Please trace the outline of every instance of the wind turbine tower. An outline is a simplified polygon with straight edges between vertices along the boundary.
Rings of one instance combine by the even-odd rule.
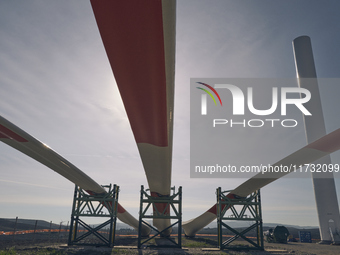
[[[304,119],[307,142],[308,144],[313,142],[326,134],[325,124],[322,109],[321,101],[314,62],[311,41],[308,36],[300,36],[293,40],[293,45],[296,69],[299,87],[307,89],[311,92],[312,98],[305,106],[309,109],[312,114],[311,116],[304,115]],[[333,173],[329,171],[320,173],[314,172],[312,174],[315,197],[318,216],[320,229],[321,243],[340,243],[340,218],[339,209]],[[330,154],[314,162],[314,164],[328,165],[331,164]]]

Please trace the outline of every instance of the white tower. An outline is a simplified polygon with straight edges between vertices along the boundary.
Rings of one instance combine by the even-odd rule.
[[[326,134],[325,126],[316,74],[310,38],[307,36],[302,36],[293,40],[293,46],[295,57],[296,71],[299,82],[299,87],[308,89],[311,93],[312,99],[305,105],[312,114],[312,116],[304,116],[305,129],[308,144],[309,143],[313,142]],[[314,189],[317,210],[319,222],[321,239],[321,243],[340,243],[340,216],[333,173],[330,172],[326,173],[312,173]],[[315,162],[315,164],[331,164],[330,156],[328,155]]]

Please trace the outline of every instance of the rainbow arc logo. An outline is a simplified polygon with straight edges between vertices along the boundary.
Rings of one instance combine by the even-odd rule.
[[[216,90],[211,86],[205,83],[199,82],[197,82],[197,83],[205,86],[211,90],[217,97],[218,98],[221,105],[222,107],[222,102],[220,97]],[[217,105],[216,101],[214,97],[210,91],[206,89],[199,87],[197,87],[197,88],[202,90],[206,92],[213,100],[215,104],[216,105]]]
[[[200,82],[196,82],[208,88],[207,90],[206,88],[196,87],[201,90],[202,90],[207,93],[206,94],[202,94],[201,99],[201,113],[202,115],[206,115],[207,113],[207,95],[208,94],[213,100],[216,106],[217,104],[217,103],[213,94],[208,90],[209,89],[210,89],[217,97],[219,101],[221,106],[222,106],[222,102],[220,97],[216,90],[211,86],[205,83]]]

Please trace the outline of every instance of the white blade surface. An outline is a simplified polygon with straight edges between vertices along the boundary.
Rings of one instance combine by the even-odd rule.
[[[256,175],[240,185],[228,194],[228,196],[237,196],[244,197],[278,179],[295,170],[294,166],[298,166],[311,163],[327,155],[340,149],[340,128],[331,133],[322,137],[314,142],[291,154],[283,159],[272,165],[273,167],[278,166],[286,166],[291,169],[291,171],[283,172],[272,172],[260,173]],[[187,236],[195,236],[196,233],[216,218],[216,205],[214,205],[206,212],[194,219],[186,222],[182,224],[184,231]]]
[[[41,163],[48,167],[91,194],[97,194],[106,193],[105,189],[100,185],[79,169],[45,144],[41,142],[24,131],[1,116],[0,117],[0,141],[5,143]],[[118,205],[118,218],[123,222],[137,229],[138,229],[138,221],[131,215],[120,205]],[[151,230],[149,228],[143,225],[142,234],[147,236]]]

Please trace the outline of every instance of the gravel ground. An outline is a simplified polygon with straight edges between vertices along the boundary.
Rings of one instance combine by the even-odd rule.
[[[19,254],[23,255],[34,254],[70,254],[77,255],[124,254],[204,254],[285,254],[308,255],[335,255],[340,254],[340,246],[332,245],[322,245],[314,243],[297,243],[299,242],[284,244],[269,243],[265,242],[265,251],[255,251],[253,250],[245,251],[225,250],[221,251],[216,248],[217,244],[216,240],[202,237],[190,239],[182,238],[183,249],[173,248],[160,248],[144,247],[141,249],[137,249],[137,238],[133,237],[123,238],[116,238],[115,248],[84,246],[68,246],[66,243],[66,239],[60,239],[52,245],[50,239],[43,238],[39,239],[37,235],[34,243],[29,241],[31,239],[23,236],[19,237],[17,236],[14,243],[11,236],[6,237],[0,236],[0,242],[0,254],[6,254],[1,252],[5,250],[9,250],[8,254]],[[235,241],[233,245],[239,245],[244,247],[247,244],[243,241]],[[155,243],[163,243],[163,241],[160,237]]]
[[[101,247],[89,247],[77,246],[69,247],[66,245],[53,245],[33,247],[23,247],[15,249],[16,253],[24,255],[29,254],[74,254],[80,255],[121,254],[161,254],[259,254],[282,254],[311,255],[313,254],[318,255],[333,255],[340,254],[340,246],[295,243],[286,245],[278,244],[265,245],[265,251],[239,251],[227,250],[221,251],[215,248],[185,248],[181,249],[157,248],[146,248],[138,250],[136,247],[117,247],[113,248]]]

